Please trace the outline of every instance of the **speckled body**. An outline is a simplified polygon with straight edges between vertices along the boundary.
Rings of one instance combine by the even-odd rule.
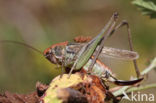
[[[46,55],[47,51],[51,51],[50,50],[54,53],[52,54],[54,55],[50,56],[49,60],[54,63],[54,61],[55,61],[55,65],[56,63],[62,65],[62,63],[64,63],[63,66],[66,67],[70,68],[72,67],[74,63],[77,58],[77,53],[79,52],[80,48],[81,48],[85,45],[82,43],[73,43],[65,42],[60,44],[54,45],[46,50],[45,51],[44,55],[45,53]],[[109,68],[105,65],[99,60],[96,60],[96,62],[93,67],[92,72],[91,74],[95,75],[101,78],[109,78],[110,75],[112,75],[112,72],[110,68]],[[92,57],[83,67],[84,70],[87,71],[88,71],[88,68],[92,61]],[[55,60],[53,60],[53,59],[54,56],[57,59]]]
[[[78,57],[77,55],[79,51],[84,45],[83,43],[75,43],[63,42],[61,43],[55,44],[48,48],[44,51],[44,55],[48,60],[54,64],[58,64],[61,65],[66,68],[71,68]],[[122,85],[120,86],[127,85],[132,85],[139,82],[143,80],[143,78],[138,79],[136,80],[128,81],[118,80],[114,77],[112,72],[110,68],[109,68],[103,63],[99,61],[101,60],[96,60],[96,61],[93,67],[91,74],[94,75],[95,75],[104,80],[107,80],[116,84],[117,85]],[[132,52],[125,50],[121,50],[110,48],[106,48],[105,47],[104,52],[108,52],[105,54],[111,55],[115,57],[123,57],[123,55],[127,58],[132,59],[131,57],[136,58],[137,56],[138,55],[134,52]],[[87,72],[89,71],[88,69],[90,64],[92,63],[92,58],[94,57],[94,53],[93,55],[83,67],[79,69],[83,69]],[[116,51],[116,52],[110,51],[112,50]],[[118,51],[119,51],[121,52],[118,53]],[[130,55],[131,54],[133,55]]]

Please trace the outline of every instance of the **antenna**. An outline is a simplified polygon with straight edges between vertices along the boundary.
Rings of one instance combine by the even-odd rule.
[[[12,43],[22,45],[26,47],[30,48],[35,51],[43,55],[43,53],[39,50],[32,46],[18,41],[8,40],[0,40],[0,43]]]

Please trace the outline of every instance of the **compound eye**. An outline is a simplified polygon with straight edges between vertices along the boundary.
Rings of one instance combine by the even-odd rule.
[[[54,48],[55,54],[55,55],[59,57],[62,56],[62,47],[57,46]]]

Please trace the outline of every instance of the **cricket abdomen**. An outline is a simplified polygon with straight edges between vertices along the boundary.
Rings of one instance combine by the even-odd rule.
[[[104,78],[109,78],[110,76],[111,74],[112,76],[112,70],[104,64],[99,60],[96,60],[96,62],[93,67],[91,73],[93,75],[95,75],[101,78],[101,77]],[[86,71],[90,71],[88,69],[91,63],[92,63],[92,59],[89,59],[89,60],[86,65],[84,65],[83,69]]]

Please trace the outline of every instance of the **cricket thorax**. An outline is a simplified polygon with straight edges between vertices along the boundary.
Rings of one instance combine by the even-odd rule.
[[[64,55],[65,53],[64,60],[65,58],[65,62],[64,66],[66,67],[70,67],[75,63],[73,62],[77,59],[77,55],[80,50],[83,46],[83,43],[67,43],[69,44],[65,47],[65,51]]]

